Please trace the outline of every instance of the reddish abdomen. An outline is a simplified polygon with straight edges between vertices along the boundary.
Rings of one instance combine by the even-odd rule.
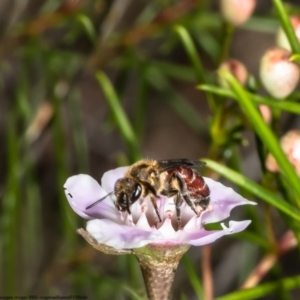
[[[210,193],[209,189],[202,176],[196,171],[192,169],[185,167],[179,167],[168,171],[168,177],[171,178],[171,176],[175,173],[177,173],[182,179],[185,182],[187,190],[188,190],[191,200],[195,200],[203,198],[208,197]]]

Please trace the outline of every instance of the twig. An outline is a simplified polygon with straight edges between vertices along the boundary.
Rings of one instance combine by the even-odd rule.
[[[46,101],[41,104],[32,121],[26,131],[25,136],[25,137],[29,144],[33,143],[40,135],[50,120],[52,116],[53,112],[53,108],[51,103],[47,101]]]
[[[287,231],[280,240],[278,244],[278,250],[274,253],[268,254],[264,257],[263,258],[258,265],[249,276],[246,280],[241,287],[241,289],[244,289],[253,287],[257,285],[267,273],[274,265],[277,261],[281,255],[294,248],[297,246],[297,240],[294,235],[295,234],[291,231]]]
[[[42,33],[78,10],[80,6],[78,2],[82,1],[75,1],[67,0],[53,12],[40,16],[29,22],[20,30],[16,32],[8,33],[6,35],[3,39],[0,44],[0,59],[3,60],[5,56],[9,55],[17,48],[27,41],[30,37],[42,34]]]
[[[199,4],[199,0],[186,0],[178,3],[171,7],[169,7],[159,13],[150,23],[140,26],[135,27],[123,35],[114,43],[109,47],[103,47],[102,40],[101,38],[100,41],[101,46],[99,51],[96,49],[94,53],[90,57],[87,62],[87,69],[92,73],[101,66],[105,65],[119,53],[123,48],[137,44],[144,39],[153,34],[160,28],[163,26],[176,21],[194,8]],[[8,35],[0,44],[0,59],[12,53],[17,48],[27,41],[30,36],[40,35],[46,30],[50,28],[71,14],[76,12],[81,6],[82,0],[76,1],[66,0],[58,9],[51,13],[37,18],[30,22],[19,31],[12,35]],[[42,132],[52,117],[53,113],[49,106],[42,106],[33,121],[30,125],[26,133],[26,138],[32,143]],[[44,120],[45,121],[40,122],[42,115]]]
[[[113,43],[108,43],[108,41],[104,47],[101,38],[93,54],[89,58],[87,63],[87,67],[88,71],[93,72],[105,65],[118,55],[123,50],[128,47],[135,46],[143,40],[154,34],[165,26],[173,23],[177,21],[197,6],[198,6],[201,1],[197,0],[184,0],[186,1],[181,1],[173,6],[169,7],[162,11],[149,23],[137,26],[131,29],[127,32],[122,35]]]

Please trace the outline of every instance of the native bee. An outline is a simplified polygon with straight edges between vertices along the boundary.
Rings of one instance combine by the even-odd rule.
[[[180,207],[184,200],[196,214],[199,215],[198,211],[207,209],[210,201],[210,191],[202,176],[192,168],[205,166],[204,162],[185,159],[153,160],[149,159],[143,159],[130,166],[123,177],[117,180],[114,187],[114,191],[87,207],[89,209],[105,199],[108,195],[115,194],[116,198],[115,206],[121,212],[127,212],[131,215],[130,206],[138,200],[149,196],[160,222],[162,221],[157,206],[156,200],[160,195],[164,195],[168,197],[174,197],[174,201],[179,229],[181,222],[181,212]]]

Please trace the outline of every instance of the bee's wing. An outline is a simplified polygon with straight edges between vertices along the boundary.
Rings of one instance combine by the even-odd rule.
[[[159,166],[159,172],[161,173],[172,169],[177,167],[184,166],[192,168],[193,167],[201,167],[205,165],[206,163],[201,161],[185,159],[170,159],[166,160],[158,160],[157,162]]]

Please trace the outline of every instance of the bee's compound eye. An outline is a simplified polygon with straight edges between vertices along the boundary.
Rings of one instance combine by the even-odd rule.
[[[133,200],[135,201],[139,199],[141,195],[142,190],[140,185],[136,185],[135,192],[134,190]]]

